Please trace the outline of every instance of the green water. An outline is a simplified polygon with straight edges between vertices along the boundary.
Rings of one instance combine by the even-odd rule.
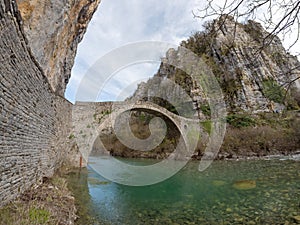
[[[69,175],[70,184],[75,191],[79,206],[79,213],[82,217],[78,220],[78,224],[271,224],[293,224],[293,217],[300,214],[300,161],[284,160],[255,160],[251,161],[216,161],[205,171],[200,173],[197,169],[200,162],[190,162],[187,166],[174,176],[163,182],[155,185],[142,187],[133,187],[121,185],[107,181],[90,168],[79,173],[73,173]],[[248,190],[238,190],[232,185],[238,180],[252,180],[256,182],[256,187]]]

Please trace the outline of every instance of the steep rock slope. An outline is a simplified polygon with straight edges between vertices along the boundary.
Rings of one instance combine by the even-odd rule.
[[[50,0],[46,1],[30,0],[18,0],[17,2],[22,18],[22,22],[29,45],[36,59],[43,69],[54,91],[64,97],[64,91],[69,80],[78,44],[82,39],[88,24],[100,1],[101,0]]]
[[[300,101],[300,79],[292,83],[290,82],[300,75],[300,64],[296,57],[289,54],[282,45],[278,37],[272,35],[266,32],[260,24],[253,21],[249,21],[245,24],[236,23],[232,17],[228,16],[223,16],[206,25],[204,32],[198,32],[187,40],[182,42],[181,46],[191,50],[201,58],[211,69],[219,82],[221,88],[222,88],[227,107],[228,112],[247,112],[252,113],[280,111],[285,108],[297,108]],[[165,102],[148,97],[149,88],[154,86],[164,90],[166,99],[170,96],[180,97],[177,89],[174,85],[166,88],[162,78],[168,78],[174,81],[186,90],[193,99],[195,106],[202,111],[208,108],[207,103],[207,97],[200,86],[191,80],[191,79],[186,73],[167,64],[163,61],[156,75],[146,83],[140,84],[133,98],[153,101],[164,106]],[[182,56],[175,49],[170,49],[166,55],[166,61],[171,60],[180,61]]]

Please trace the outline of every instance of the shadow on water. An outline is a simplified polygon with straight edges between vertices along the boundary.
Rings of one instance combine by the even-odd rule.
[[[71,191],[73,194],[75,198],[75,202],[77,210],[77,215],[78,217],[76,221],[76,224],[81,225],[85,224],[87,225],[98,224],[96,220],[93,216],[92,203],[91,197],[89,192],[88,181],[88,174],[89,172],[87,168],[83,168],[81,169],[75,169],[71,172],[66,175],[66,177],[68,181],[68,187]]]
[[[76,198],[80,205],[78,214],[82,217],[78,220],[78,224],[204,224],[285,224],[293,224],[293,217],[300,215],[300,162],[288,160],[284,161],[276,160],[256,160],[251,161],[215,161],[210,168],[203,172],[197,172],[198,162],[191,162],[176,175],[165,181],[155,185],[140,187],[133,187],[116,184],[106,180],[90,168],[82,170],[80,174],[77,172],[70,174],[69,179]]]

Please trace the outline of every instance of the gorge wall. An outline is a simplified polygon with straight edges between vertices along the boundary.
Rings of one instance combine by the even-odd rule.
[[[64,96],[65,89],[70,77],[74,59],[76,54],[77,46],[82,39],[87,27],[88,23],[91,19],[101,0],[52,0],[48,1],[28,0],[18,0],[17,2],[22,18],[22,23],[28,42],[34,56],[42,68],[51,86],[55,92],[62,96]]]
[[[81,39],[87,24],[99,1],[44,1],[26,0],[22,1],[6,0],[0,0],[0,133],[0,207],[17,196],[34,183],[45,176],[51,176],[58,167],[68,159],[74,149],[74,143],[68,138],[72,128],[72,104],[62,97],[70,72],[76,50],[76,46]]]
[[[240,112],[247,112],[252,113],[280,111],[285,106],[291,108],[298,108],[300,104],[300,78],[293,83],[289,83],[300,75],[300,63],[295,56],[288,53],[284,48],[280,40],[277,36],[270,34],[258,23],[254,21],[249,21],[245,24],[237,23],[232,16],[225,15],[207,24],[203,32],[197,32],[188,39],[182,42],[181,46],[190,50],[199,56],[211,69],[218,81],[222,89],[227,106],[227,111],[235,113]],[[148,96],[149,90],[154,87],[161,92],[160,94],[167,100],[169,95],[175,98],[180,98],[180,93],[175,86],[166,86],[163,78],[168,78],[184,88],[191,97],[197,107],[201,107],[200,112],[208,108],[207,97],[200,85],[192,81],[190,77],[182,71],[164,62],[173,61],[181,61],[180,50],[170,49],[167,54],[156,75],[146,83],[141,83],[132,98],[138,99],[142,99],[155,102],[162,105],[164,102],[158,101]],[[289,92],[286,99],[284,98],[285,92],[288,88]]]

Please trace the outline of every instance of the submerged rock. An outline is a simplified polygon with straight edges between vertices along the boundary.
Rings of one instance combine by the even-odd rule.
[[[226,184],[226,182],[221,180],[215,180],[211,183],[215,186],[222,186]]]
[[[300,224],[300,215],[296,216],[293,216],[294,221],[299,224]]]
[[[256,188],[256,181],[254,180],[237,180],[239,181],[235,181],[233,185],[234,188],[237,189],[242,190],[246,190]]]

